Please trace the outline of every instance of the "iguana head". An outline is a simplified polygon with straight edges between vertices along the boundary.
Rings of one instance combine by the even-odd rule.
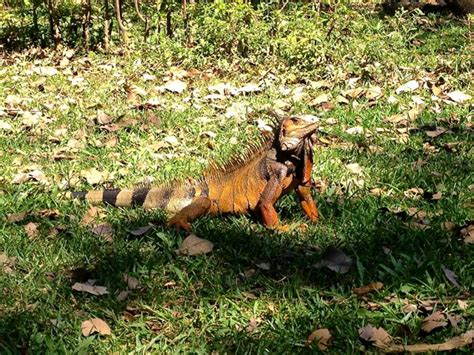
[[[298,115],[282,119],[279,135],[279,142],[282,151],[292,151],[299,150],[311,137],[317,130],[319,126],[319,118],[312,115]]]

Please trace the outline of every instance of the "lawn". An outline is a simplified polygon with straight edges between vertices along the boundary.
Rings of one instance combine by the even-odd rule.
[[[473,85],[472,31],[468,20],[447,14],[423,14],[416,10],[383,17],[376,6],[347,1],[323,12],[308,6],[291,6],[273,13],[238,5],[200,11],[190,25],[193,42],[188,44],[179,30],[173,39],[158,35],[144,45],[138,35],[126,52],[107,53],[65,48],[58,50],[31,48],[3,53],[0,58],[0,353],[312,353],[318,350],[318,342],[305,343],[315,329],[327,328],[333,337],[328,351],[339,354],[378,349],[359,337],[359,329],[368,325],[385,328],[397,344],[439,343],[474,329],[474,280],[473,213]],[[176,252],[187,233],[167,229],[163,212],[103,207],[97,211],[99,222],[90,220],[90,205],[69,199],[70,191],[164,183],[200,175],[212,160],[224,162],[240,152],[268,123],[267,109],[276,107],[287,114],[314,114],[322,119],[314,154],[315,197],[322,217],[315,226],[307,222],[293,193],[276,204],[282,221],[290,227],[283,234],[265,229],[258,219],[251,216],[203,217],[193,223],[193,233],[215,244],[211,254],[184,257]],[[353,261],[345,274],[320,265],[334,247]],[[81,323],[99,317],[111,327],[111,335],[82,336]],[[108,292],[99,295],[73,290],[72,285],[92,280]],[[378,281],[377,290],[358,296],[353,289]],[[425,317],[435,314],[441,317],[435,330],[427,331]],[[137,228],[153,225],[146,233],[137,232]],[[467,346],[457,351],[471,352]]]

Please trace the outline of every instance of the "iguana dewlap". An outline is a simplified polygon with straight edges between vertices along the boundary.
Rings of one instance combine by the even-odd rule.
[[[318,220],[318,209],[311,195],[312,182],[311,177],[313,163],[312,144],[312,135],[318,130],[318,118],[310,115],[302,115],[282,119],[275,128],[273,134],[266,135],[262,142],[253,146],[226,165],[211,167],[201,178],[183,182],[174,186],[164,186],[123,190],[119,189],[73,193],[73,197],[86,200],[93,204],[104,203],[119,207],[140,206],[147,208],[159,208],[176,214],[168,221],[169,225],[187,230],[191,229],[190,222],[205,214],[245,213],[256,212],[260,214],[264,224],[270,228],[278,228],[279,218],[274,206],[279,198],[290,191],[295,190],[305,213],[312,222]]]

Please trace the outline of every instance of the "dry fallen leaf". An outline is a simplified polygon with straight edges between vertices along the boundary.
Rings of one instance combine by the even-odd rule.
[[[437,311],[432,314],[424,319],[423,322],[421,329],[427,333],[431,332],[435,329],[440,327],[444,327],[448,324],[445,316],[442,312],[438,311]]]
[[[89,336],[95,333],[99,333],[101,335],[109,335],[111,334],[111,330],[107,323],[101,319],[99,318],[95,318],[85,321],[81,324],[81,331],[84,337],[85,336]]]
[[[419,84],[416,80],[412,80],[408,82],[407,82],[396,89],[396,93],[399,94],[404,92],[413,91],[414,91],[419,88]]]
[[[370,325],[365,326],[359,329],[359,334],[360,338],[373,344],[374,346],[382,348],[392,343],[392,339],[390,335],[381,327],[377,328]]]
[[[97,113],[96,119],[97,123],[102,125],[103,124],[108,124],[113,120],[112,117],[111,117],[101,110],[98,110]]]
[[[442,265],[442,270],[446,277],[451,283],[453,285],[458,288],[461,288],[457,280],[457,276],[452,270],[448,269]]]
[[[446,128],[442,127],[436,127],[436,129],[431,131],[426,131],[426,135],[429,137],[434,138],[439,136],[447,132],[448,130]]]
[[[348,272],[353,263],[352,259],[340,250],[333,247],[329,247],[323,255],[323,259],[319,262],[315,264],[316,268],[326,267],[331,270],[335,272],[343,274]]]
[[[94,185],[99,183],[103,181],[104,179],[103,173],[94,168],[93,168],[85,170],[81,172],[81,174],[86,179],[89,184]]]
[[[13,129],[13,128],[10,123],[7,122],[3,120],[0,120],[0,130],[3,130],[8,131]]]
[[[312,332],[308,337],[305,343],[306,348],[312,344],[312,343],[316,343],[318,346],[319,350],[323,351],[329,348],[331,344],[331,342],[332,336],[327,328],[321,328],[323,329],[318,329]]]
[[[116,299],[119,301],[123,301],[127,298],[130,293],[130,291],[124,291],[126,290],[122,291],[117,295]]]
[[[354,126],[356,127],[351,127],[345,130],[345,132],[351,135],[355,135],[364,133],[364,131],[363,127],[359,126]]]
[[[101,223],[91,229],[91,232],[98,236],[103,237],[106,241],[111,242],[113,241],[113,237],[114,233],[113,228],[107,223]]]
[[[471,96],[460,91],[457,90],[446,94],[451,100],[458,103],[463,103],[461,102],[467,101],[471,99]]]
[[[262,321],[262,319],[260,318],[251,318],[248,325],[247,325],[245,330],[246,330],[247,333],[251,333],[255,331],[258,326]]]
[[[414,199],[418,199],[424,194],[424,190],[420,188],[412,188],[405,191],[404,190],[404,195],[408,198]]]
[[[351,164],[346,164],[345,166],[348,170],[354,174],[361,174],[363,169],[362,168],[358,163],[349,163]]]
[[[24,226],[25,231],[29,238],[32,239],[36,238],[38,235],[38,225],[32,222],[30,222]]]
[[[16,262],[16,259],[12,257],[8,257],[6,254],[0,253],[0,266],[4,273],[8,274],[12,272]]]
[[[149,232],[153,227],[153,225],[149,225],[141,227],[140,227],[137,229],[129,231],[130,234],[134,236],[142,236]]]
[[[318,96],[309,103],[310,106],[317,106],[323,103],[329,102],[330,100],[330,95],[326,94],[321,94]]]
[[[130,276],[126,274],[124,274],[123,277],[124,280],[127,284],[128,289],[133,290],[137,288],[139,284],[138,280],[134,277]]]
[[[98,207],[92,206],[86,211],[81,221],[81,225],[86,226],[92,224],[92,222],[96,221],[104,217],[104,213],[102,209]]]
[[[353,293],[354,293],[359,296],[363,296],[367,294],[372,292],[381,290],[383,287],[384,286],[383,283],[379,282],[373,282],[369,284],[361,287],[355,288],[353,289]]]
[[[193,255],[206,254],[212,251],[213,247],[213,243],[207,240],[200,238],[192,234],[185,238],[177,251],[176,250],[177,254],[184,255],[192,256]]]
[[[416,312],[418,308],[417,306],[413,304],[407,303],[402,307],[402,311],[405,313],[409,313]]]
[[[381,88],[378,86],[374,86],[367,89],[366,89],[365,93],[365,97],[369,100],[374,100],[379,98],[383,96],[383,92]]]
[[[73,290],[82,292],[86,292],[95,295],[100,296],[108,293],[107,288],[102,286],[96,286],[85,283],[80,283],[76,282],[72,287]]]
[[[467,244],[474,244],[474,224],[471,224],[466,227],[462,229],[461,230],[461,235],[464,239],[464,243]]]
[[[468,303],[462,300],[458,300],[457,302],[460,309],[462,310],[466,310],[468,307]]]
[[[179,80],[171,80],[167,82],[166,82],[164,86],[165,89],[171,92],[176,93],[181,93],[187,88],[187,84],[183,81]]]
[[[27,213],[25,212],[19,212],[21,213],[16,213],[7,215],[7,221],[10,223],[14,223],[22,221],[26,216]]]
[[[365,90],[364,89],[359,87],[360,88],[351,89],[343,91],[342,94],[343,96],[353,98],[351,99],[355,99],[359,97],[363,94]]]

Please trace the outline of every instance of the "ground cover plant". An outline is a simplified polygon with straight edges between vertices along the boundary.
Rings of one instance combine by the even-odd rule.
[[[472,138],[473,76],[470,20],[449,14],[399,10],[394,16],[382,16],[374,3],[343,2],[325,8],[289,3],[281,9],[218,2],[199,7],[188,24],[191,37],[177,26],[173,38],[152,32],[146,44],[133,30],[128,48],[86,52],[79,48],[30,48],[2,53],[0,73],[0,343],[1,353],[110,353],[185,352],[208,353],[311,353],[326,347],[329,352],[348,353],[417,344],[464,344],[458,351],[472,352],[474,266],[472,197],[473,193]],[[166,229],[164,215],[158,210],[95,208],[69,200],[68,191],[115,186],[124,187],[198,176],[212,159],[225,162],[267,127],[269,107],[288,114],[313,114],[322,118],[315,154],[314,178],[322,220],[314,226],[307,222],[294,196],[287,196],[276,206],[289,231],[280,234],[264,228],[258,220],[248,216],[201,218],[193,224],[195,235],[213,243],[212,252],[191,256],[176,252],[188,234]]]

